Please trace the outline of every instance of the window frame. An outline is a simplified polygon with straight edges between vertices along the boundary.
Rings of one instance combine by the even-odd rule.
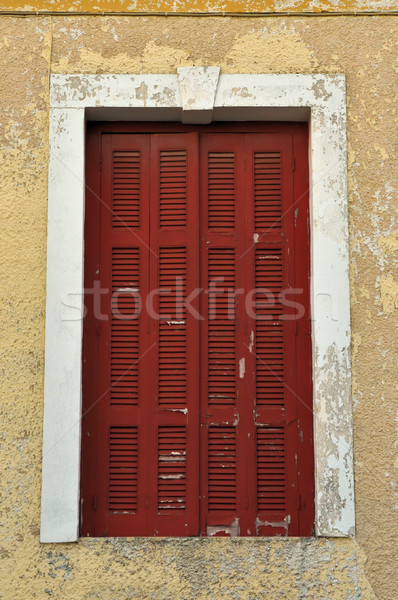
[[[220,75],[218,67],[184,67],[174,75],[52,75],[51,84],[47,267],[47,289],[41,542],[72,542],[79,538],[82,321],[83,307],[85,120],[177,121],[188,123],[208,123],[212,121],[309,121],[310,138],[311,304],[312,326],[316,536],[354,536],[355,522],[351,390],[349,271],[345,75]]]

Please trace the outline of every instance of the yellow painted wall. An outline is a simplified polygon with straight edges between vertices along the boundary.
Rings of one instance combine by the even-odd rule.
[[[284,17],[252,18],[190,17],[50,16],[0,17],[0,211],[0,402],[2,467],[0,473],[0,599],[9,600],[56,598],[60,600],[188,599],[220,598],[252,600],[313,598],[336,599],[376,598],[387,600],[398,598],[397,538],[398,506],[398,449],[397,318],[398,306],[397,167],[397,97],[398,17]],[[289,539],[83,540],[77,544],[39,545],[43,389],[49,73],[168,73],[183,65],[219,65],[224,73],[298,72],[347,74],[349,170],[349,206],[352,300],[354,417],[357,536],[355,540],[299,540]]]

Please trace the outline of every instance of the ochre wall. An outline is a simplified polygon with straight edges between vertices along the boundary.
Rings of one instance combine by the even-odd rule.
[[[288,17],[250,18],[195,17],[39,16],[20,17],[0,16],[0,115],[1,161],[0,196],[0,327],[1,451],[3,459],[0,474],[0,597],[8,600],[56,598],[60,600],[149,598],[188,599],[220,598],[259,599],[312,598],[341,599],[375,598],[390,600],[398,597],[397,542],[398,494],[397,382],[396,378],[398,285],[397,189],[397,92],[398,18],[390,16]],[[43,396],[49,73],[170,73],[185,65],[219,65],[224,73],[345,73],[347,77],[349,170],[349,205],[352,297],[353,373],[357,540],[287,539],[83,540],[77,544],[40,545],[39,536]]]

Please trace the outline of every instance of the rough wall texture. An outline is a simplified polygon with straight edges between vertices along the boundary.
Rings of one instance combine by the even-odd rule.
[[[339,599],[375,598],[371,585],[380,600],[393,600],[398,594],[396,519],[398,515],[398,464],[396,359],[398,352],[396,333],[398,298],[397,175],[394,164],[397,154],[397,95],[398,18],[392,17],[245,18],[11,17],[0,17],[1,104],[0,259],[0,325],[1,453],[5,457],[0,474],[0,571],[0,598],[11,600],[30,598],[84,599],[167,598],[310,598]],[[70,545],[40,545],[38,535],[40,502],[43,387],[48,131],[48,85],[50,72],[122,73],[175,72],[177,65],[219,65],[224,73],[300,72],[343,73],[347,75],[353,353],[353,373],[357,530],[357,540],[237,540],[219,539],[161,540],[86,540]]]

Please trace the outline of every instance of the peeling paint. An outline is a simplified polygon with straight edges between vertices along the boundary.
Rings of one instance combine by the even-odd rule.
[[[253,352],[254,340],[254,332],[255,331],[251,330],[250,337],[249,348],[249,352],[251,353]]]
[[[245,359],[244,357],[239,360],[239,375],[240,379],[244,379],[245,373],[245,368],[246,370],[245,363]]]
[[[232,522],[230,526],[220,525],[221,526],[214,525],[216,526],[207,526],[207,535],[210,537],[222,534],[222,535],[226,535],[232,537],[240,536],[239,518],[235,518]]]
[[[258,534],[259,531],[261,527],[265,526],[266,527],[270,527],[278,529],[283,529],[287,532],[289,525],[291,521],[291,517],[292,516],[288,515],[281,521],[263,521],[257,517],[256,522],[256,533]]]
[[[185,324],[185,320],[170,320],[166,321],[167,325],[171,326],[176,325],[183,325]]]

